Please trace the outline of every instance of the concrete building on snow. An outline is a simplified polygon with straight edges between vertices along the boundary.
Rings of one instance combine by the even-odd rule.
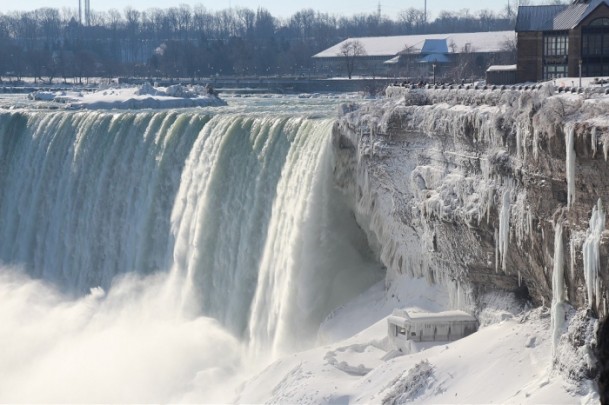
[[[450,311],[438,313],[410,313],[404,310],[394,310],[392,315],[388,317],[388,337],[393,346],[397,349],[404,349],[408,346],[408,341],[423,342],[452,341],[460,339],[476,332],[478,328],[478,322],[475,317],[462,311]]]

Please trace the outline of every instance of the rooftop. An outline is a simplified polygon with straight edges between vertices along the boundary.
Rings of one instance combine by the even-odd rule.
[[[506,42],[515,40],[515,31],[494,31],[492,32],[459,33],[414,35],[400,36],[370,37],[349,38],[315,55],[314,58],[331,58],[340,56],[340,50],[344,43],[356,40],[361,43],[367,56],[379,56],[390,58],[402,53],[409,53],[420,54],[424,49],[437,53],[438,46],[451,52],[457,53],[465,49],[474,53],[498,52],[504,49]]]
[[[405,310],[395,309],[389,319],[397,321],[396,324],[401,324],[406,321],[411,320],[411,321],[424,322],[430,321],[434,322],[451,321],[476,321],[475,317],[463,311],[457,310],[447,311],[435,313],[415,312],[409,312]]]
[[[582,1],[569,5],[549,5],[527,6],[520,6],[518,10],[518,15],[515,29],[516,32],[537,31],[562,31],[572,29],[576,27],[597,8],[602,5],[609,6],[609,0],[590,0],[586,1]]]

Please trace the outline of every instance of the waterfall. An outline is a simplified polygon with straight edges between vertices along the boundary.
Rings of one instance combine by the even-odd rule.
[[[230,113],[166,112],[17,112],[0,114],[0,189],[0,262],[24,267],[30,276],[48,281],[75,297],[97,287],[112,291],[120,275],[161,273],[167,276],[163,302],[180,316],[212,318],[259,354],[269,351],[275,355],[311,345],[320,323],[328,313],[381,279],[382,272],[343,195],[333,186],[333,156],[329,149],[333,119],[274,113]]]
[[[0,261],[24,265],[30,274],[55,283],[65,291],[81,293],[98,286],[109,287],[116,274],[128,272],[149,273],[165,268],[170,225],[168,213],[172,206],[184,161],[199,133],[210,117],[194,114],[160,113],[76,113],[56,112],[23,113],[19,112],[0,116],[0,160],[3,170],[0,174]]]

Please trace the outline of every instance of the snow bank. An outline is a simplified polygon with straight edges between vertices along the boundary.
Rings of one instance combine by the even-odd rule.
[[[51,101],[62,104],[68,109],[87,109],[92,110],[115,109],[150,109],[204,107],[209,106],[223,106],[227,104],[218,97],[211,88],[204,86],[191,86],[185,87],[178,84],[167,87],[154,87],[148,83],[138,87],[108,88],[90,93],[76,92],[52,92],[40,91],[30,94],[29,98],[36,101]]]
[[[350,339],[339,343],[296,354],[272,364],[261,373],[248,381],[239,390],[236,403],[298,403],[307,404],[352,403],[356,404],[373,403],[393,404],[412,402],[424,404],[447,403],[598,403],[598,397],[590,385],[551,371],[552,343],[548,311],[536,309],[483,328],[476,333],[458,341],[427,346],[422,350],[396,357],[379,349],[374,343],[386,334],[383,320]],[[574,354],[582,352],[567,350],[566,345],[561,357],[563,366],[576,370],[580,363]],[[583,324],[574,320],[573,329]],[[359,309],[365,312],[365,307]]]

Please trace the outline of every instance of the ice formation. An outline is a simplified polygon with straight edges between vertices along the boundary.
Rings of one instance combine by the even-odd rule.
[[[554,253],[554,262],[552,280],[552,297],[551,318],[553,356],[555,356],[559,340],[562,333],[565,320],[565,310],[564,306],[566,300],[564,282],[564,250],[562,237],[563,233],[563,227],[562,222],[558,222],[555,226]]]
[[[496,269],[498,272],[498,266],[500,261],[502,271],[506,272],[507,268],[507,259],[510,231],[510,218],[511,196],[511,189],[505,189],[502,199],[502,205],[499,218],[499,227],[498,238],[496,241],[498,247],[497,250],[499,254]]]
[[[570,207],[572,206],[575,200],[575,177],[576,155],[574,148],[575,126],[571,124],[565,127],[566,136],[565,140],[566,144],[566,175],[568,196],[567,197],[567,206]]]
[[[588,233],[582,249],[584,268],[584,273],[586,285],[588,302],[589,307],[594,308],[601,304],[595,300],[600,297],[600,282],[599,278],[600,260],[600,243],[602,234],[605,229],[605,213],[600,198],[597,205],[593,208]]]

